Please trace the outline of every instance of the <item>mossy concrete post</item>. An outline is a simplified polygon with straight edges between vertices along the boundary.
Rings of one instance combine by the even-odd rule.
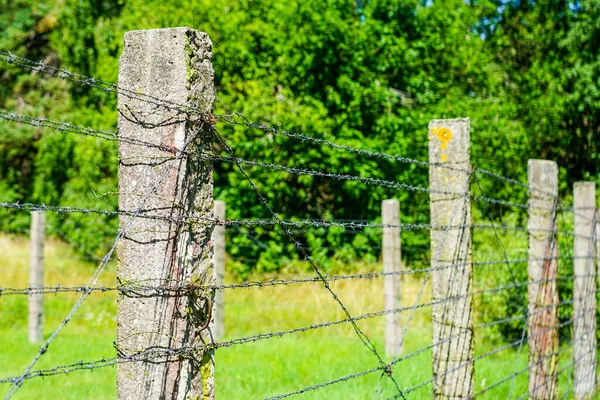
[[[30,264],[29,283],[30,287],[40,287],[44,285],[44,252],[45,230],[45,215],[43,211],[33,211],[31,214],[31,219],[30,240],[31,244],[30,255]],[[31,343],[37,343],[41,341],[43,337],[44,303],[44,293],[29,294],[28,317],[28,338]]]
[[[432,307],[433,349],[433,387],[434,399],[470,399],[474,393],[473,328],[471,286],[472,288],[472,252],[470,196],[469,192],[471,172],[470,159],[470,119],[431,120],[429,127],[430,194],[432,293],[434,302],[439,302]]]
[[[595,393],[596,383],[596,295],[595,272],[595,216],[596,190],[594,182],[575,182],[574,187],[574,269],[573,306],[574,341],[573,345],[574,369],[574,399],[592,399]]]
[[[529,301],[528,312],[529,376],[529,399],[556,399],[558,395],[557,379],[558,323],[557,313],[558,309],[558,296],[557,275],[558,269],[556,233],[556,214],[558,190],[558,168],[555,162],[543,160],[529,160],[528,165],[529,205],[528,216],[529,244],[528,265],[528,297]]]
[[[225,225],[219,225],[214,228],[213,238],[214,246],[214,261],[216,276],[216,283],[217,287],[222,286],[224,282],[226,258],[226,246]],[[224,291],[218,288],[215,293],[215,304],[214,329],[213,329],[215,340],[222,340],[224,336]],[[214,216],[220,221],[225,221],[226,215],[226,205],[224,201],[216,200],[214,203]]]
[[[382,248],[383,269],[385,274],[384,279],[384,301],[386,310],[393,310],[401,307],[401,277],[399,273],[401,269],[400,212],[399,201],[394,199],[390,199],[382,201],[382,221],[383,225]],[[385,347],[387,356],[391,358],[397,357],[401,351],[400,347],[402,331],[400,317],[400,313],[396,312],[386,314],[385,341]]]
[[[121,357],[128,357],[125,362],[117,364],[117,391],[119,399],[214,399],[214,354],[207,345],[213,341],[209,323],[213,308],[215,276],[212,261],[212,225],[197,221],[209,221],[213,214],[213,166],[198,155],[211,150],[212,136],[202,112],[212,110],[214,99],[214,74],[211,62],[212,44],[207,34],[187,28],[174,28],[127,32],[119,67],[119,136],[124,139],[119,144],[119,210],[136,211],[142,205],[142,214],[156,216],[152,219],[126,215],[120,215],[120,230],[124,236],[117,250],[118,259],[117,274],[118,284],[129,287],[162,287],[167,289],[121,293],[118,300],[116,349]],[[148,147],[138,141],[149,142],[164,147]]]

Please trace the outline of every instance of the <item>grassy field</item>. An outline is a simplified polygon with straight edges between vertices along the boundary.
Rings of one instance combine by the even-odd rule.
[[[346,324],[220,349],[216,355],[216,394],[219,399],[262,398],[295,390],[378,366],[376,358],[360,341],[350,326]],[[226,339],[293,328],[343,318],[340,308],[320,284],[299,284],[269,288],[237,289],[225,291]],[[116,297],[114,293],[93,293],[83,304],[74,318],[51,345],[35,368],[42,368],[114,356]],[[27,380],[14,399],[42,398],[61,399],[112,399],[116,397],[115,367],[86,371],[76,371],[71,374]],[[40,348],[27,342],[27,300],[25,296],[2,296],[0,302],[0,378],[19,375]],[[79,260],[64,243],[50,241],[46,247],[46,284],[69,286],[87,283],[96,266]],[[363,377],[331,385],[300,396],[309,399],[359,399],[384,398],[395,393],[390,381],[377,372]],[[0,236],[0,262],[2,266],[1,287],[24,287],[28,285],[29,244],[26,238]],[[383,310],[382,283],[380,279],[333,282],[332,287],[353,315]],[[476,362],[476,390],[480,390],[512,374],[515,369],[517,347],[513,347]],[[431,379],[431,350],[396,364],[393,375],[404,390]],[[423,308],[416,313],[410,327],[403,351],[405,355],[431,343],[430,308]],[[49,336],[74,305],[77,295],[64,294],[46,295],[45,337]],[[358,322],[383,355],[383,317]],[[421,284],[420,276],[404,280],[403,304],[413,304]],[[476,357],[504,344],[487,341],[485,331],[476,331]],[[489,399],[507,398],[511,384],[510,380],[481,397]],[[527,391],[527,374],[521,374],[515,380],[512,395],[516,398]],[[116,285],[115,264],[111,263],[100,280],[100,285],[112,286]],[[431,385],[427,384],[409,393],[406,398],[431,398]],[[571,387],[570,372],[560,374],[560,394]],[[516,368],[525,368],[527,361],[527,348],[523,347]],[[570,363],[571,351],[566,348],[561,355],[560,367]],[[0,396],[8,390],[8,385],[0,386]],[[424,299],[430,296],[428,287]]]

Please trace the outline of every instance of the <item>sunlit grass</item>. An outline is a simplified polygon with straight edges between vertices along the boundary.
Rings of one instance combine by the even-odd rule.
[[[325,328],[285,335],[220,349],[216,353],[216,394],[219,399],[263,398],[292,391],[380,366],[377,358],[359,339],[349,323]],[[225,293],[225,340],[261,333],[275,332],[345,318],[340,308],[321,283],[305,283],[274,287],[229,289]],[[35,368],[45,368],[82,361],[91,361],[114,356],[116,294],[94,292],[83,304],[73,319],[55,340]],[[70,374],[27,380],[14,398],[111,399],[116,398],[115,367],[91,370],[75,371]],[[19,375],[36,354],[40,346],[27,342],[27,296],[1,296],[0,301],[0,378]],[[46,246],[45,283],[49,285],[73,286],[86,284],[97,265],[79,260],[66,245],[57,241],[49,241]],[[386,397],[398,393],[390,379],[379,371],[361,377],[330,385],[301,396],[311,399],[358,399]],[[383,310],[382,279],[332,281],[331,287],[353,316]],[[3,266],[0,287],[24,287],[28,285],[29,245],[27,238],[0,236],[0,262]],[[485,388],[527,366],[527,347],[523,346],[517,361],[518,345],[476,362],[476,392]],[[431,349],[395,364],[392,375],[404,391],[432,379]],[[402,354],[404,356],[431,344],[431,310],[427,307],[418,309],[411,320]],[[44,334],[47,338],[72,308],[79,295],[62,293],[44,296],[46,313]],[[392,359],[385,356],[383,345],[384,319],[379,317],[358,322],[359,326],[373,342],[379,354],[389,363]],[[516,398],[527,391],[527,374],[519,374],[513,383],[509,380],[481,397],[489,399],[507,398],[512,384],[512,396]],[[421,288],[424,276],[406,276],[403,282],[403,305],[413,305]],[[506,344],[490,340],[485,331],[476,331],[475,357]],[[115,286],[115,263],[110,263],[100,280],[100,285]],[[407,394],[407,398],[431,398],[431,384],[427,384]],[[570,388],[570,371],[560,375],[560,394]],[[560,369],[571,362],[571,349],[561,352]],[[430,289],[428,284],[423,291],[422,303],[430,300]],[[0,386],[0,395],[8,391],[8,385]],[[402,314],[404,323],[409,319],[410,311]]]

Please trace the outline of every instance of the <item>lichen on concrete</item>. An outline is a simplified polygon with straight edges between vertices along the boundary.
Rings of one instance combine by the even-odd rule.
[[[198,330],[207,318],[206,308],[215,293],[205,288],[215,284],[210,242],[212,228],[205,224],[187,224],[171,222],[178,217],[212,218],[213,195],[212,164],[193,156],[165,160],[163,151],[157,148],[139,146],[126,142],[119,142],[119,160],[144,159],[143,163],[122,163],[119,167],[119,193],[140,193],[144,196],[119,196],[120,209],[136,210],[140,205],[140,198],[145,198],[144,208],[159,210],[155,213],[168,218],[153,220],[120,216],[121,229],[127,226],[127,232],[117,250],[119,260],[117,273],[119,282],[165,284],[195,282],[187,296],[119,296],[117,326],[117,344],[126,353],[142,349],[196,347],[197,351],[167,363],[140,361],[119,364],[117,368],[117,387],[119,399],[163,398],[176,399],[212,399],[214,395],[214,353],[209,349],[202,352],[202,345],[211,341],[210,329]],[[211,63],[212,45],[207,34],[187,28],[175,28],[126,32],[124,51],[120,61],[119,85],[139,93],[183,106],[183,110],[212,111],[214,101],[213,72]],[[208,129],[203,129],[202,125],[183,119],[173,124],[162,124],[166,114],[173,113],[173,109],[157,109],[156,104],[122,91],[119,95],[119,106],[132,114],[119,116],[119,134],[154,144],[181,148],[185,142],[189,144],[187,149],[199,148],[209,152],[212,147],[212,138]],[[189,307],[194,308],[190,316]]]

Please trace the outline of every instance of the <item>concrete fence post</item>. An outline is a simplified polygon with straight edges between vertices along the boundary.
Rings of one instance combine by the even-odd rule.
[[[433,301],[439,303],[434,305],[432,310],[433,338],[433,385],[434,399],[462,399],[471,398],[474,392],[473,337],[472,298],[469,294],[472,287],[472,253],[470,197],[469,193],[470,171],[470,119],[451,119],[449,120],[432,120],[429,125],[430,196],[431,230],[431,256]]]
[[[558,168],[555,162],[542,160],[528,160],[529,205],[528,228],[529,232],[528,277],[529,281],[528,292],[529,303],[528,332],[529,356],[529,399],[555,399],[558,395],[557,379],[558,323],[557,313],[558,309],[558,296],[557,275],[558,269],[556,233],[556,214],[558,190]]]
[[[384,226],[382,237],[382,251],[383,267],[384,273],[389,274],[384,276],[384,301],[386,310],[393,310],[401,307],[401,277],[399,274],[401,267],[400,213],[399,200],[391,199],[382,201],[382,223],[385,225],[396,225],[394,226]],[[387,356],[391,358],[397,357],[401,351],[400,347],[402,331],[401,326],[400,313],[394,313],[386,314],[385,341],[385,347]]]
[[[216,285],[221,287],[224,283],[226,256],[226,247],[225,225],[215,226],[213,235],[214,249],[214,262],[216,274]],[[224,290],[217,290],[215,294],[215,301],[216,307],[214,319],[214,334],[215,340],[222,340],[224,336]],[[216,200],[214,203],[214,217],[221,221],[225,221],[226,215],[226,205],[224,201]]]
[[[117,346],[120,357],[134,357],[117,365],[117,391],[119,399],[214,399],[214,353],[206,344],[213,342],[210,321],[214,308],[214,292],[215,276],[212,261],[212,225],[200,222],[210,220],[213,214],[213,165],[198,154],[211,150],[212,138],[211,131],[198,113],[189,109],[184,114],[173,108],[174,104],[210,112],[214,102],[214,74],[211,62],[212,44],[207,34],[187,28],[127,31],[119,68],[119,113],[119,137],[128,139],[119,142],[119,210],[135,211],[143,204],[143,214],[157,216],[151,219],[120,215],[120,230],[124,236],[118,247],[117,279],[120,284],[129,287],[176,287],[172,290],[129,292],[119,295],[117,319]],[[187,150],[185,155],[165,147]],[[152,143],[163,147],[141,145],[140,142]],[[172,108],[156,105],[162,102]]]
[[[30,238],[31,244],[29,282],[30,287],[39,287],[44,285],[44,252],[45,230],[45,214],[41,211],[31,211],[31,221]],[[43,293],[29,294],[28,323],[28,338],[31,343],[36,343],[41,341],[43,337],[44,307],[44,297]]]
[[[596,303],[595,262],[595,209],[596,203],[594,182],[575,182],[574,187],[574,281],[573,294],[574,342],[573,346],[574,368],[574,399],[591,399],[595,393],[596,381]]]

